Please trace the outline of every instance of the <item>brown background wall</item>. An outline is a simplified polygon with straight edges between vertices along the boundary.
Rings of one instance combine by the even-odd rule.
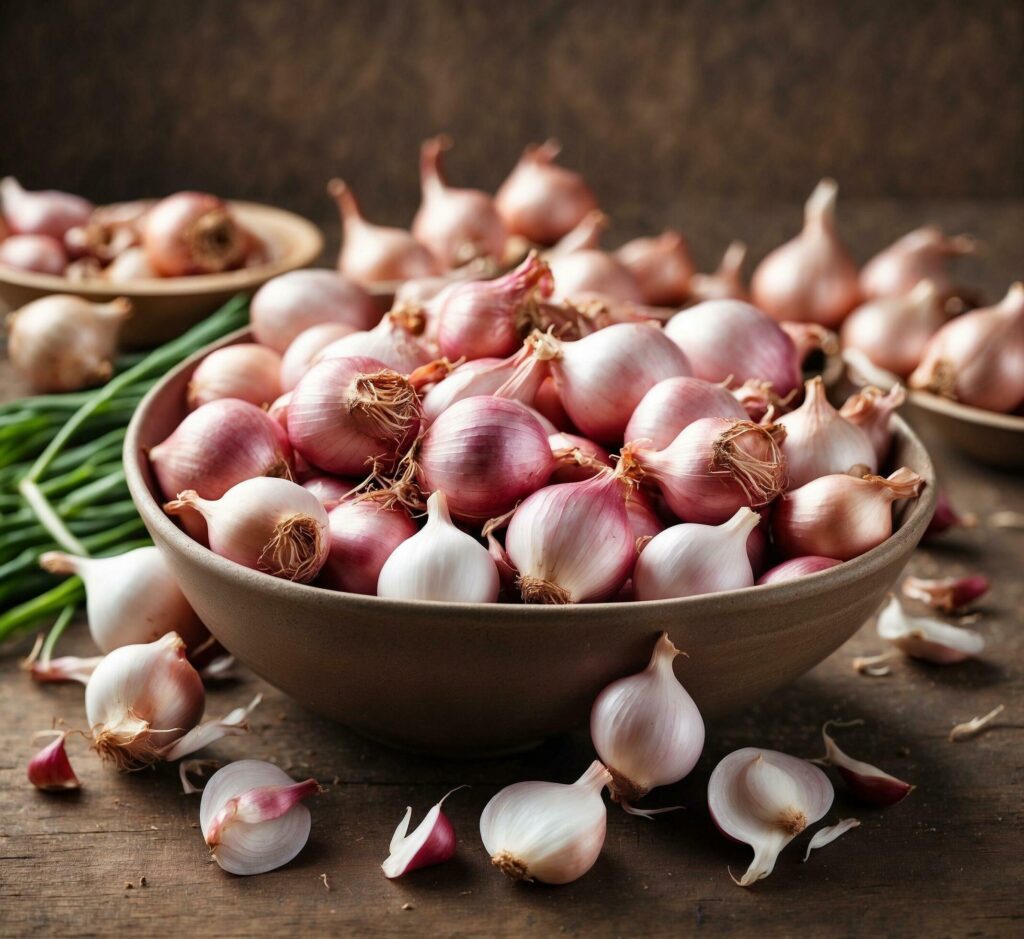
[[[407,224],[417,202],[415,152],[420,139],[443,128],[456,137],[449,175],[459,183],[493,187],[502,179],[524,143],[555,134],[564,142],[566,160],[585,171],[623,232],[668,223],[686,226],[687,204],[708,199],[755,209],[803,198],[822,174],[838,177],[845,198],[1021,198],[1024,194],[1024,5],[1021,0],[793,2],[629,2],[625,0],[465,2],[205,0],[79,2],[4,2],[0,7],[0,171],[16,173],[28,186],[61,186],[103,201],[190,187],[286,205],[333,227],[333,209],[322,192],[330,175],[344,174],[376,219]]]

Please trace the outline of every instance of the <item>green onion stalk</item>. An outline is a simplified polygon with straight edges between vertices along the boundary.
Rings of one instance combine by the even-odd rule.
[[[55,618],[43,648],[49,655],[85,597],[84,585],[77,575],[60,581],[39,569],[39,556],[57,548],[79,556],[108,556],[151,543],[128,493],[121,456],[128,421],[143,396],[166,372],[203,347],[246,324],[248,315],[248,299],[240,295],[188,332],[143,356],[126,357],[119,362],[120,371],[103,386],[92,391],[30,397],[0,404],[0,611],[0,643]]]

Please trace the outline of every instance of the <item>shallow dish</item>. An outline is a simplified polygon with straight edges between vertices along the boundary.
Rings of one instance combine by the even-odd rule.
[[[123,295],[132,301],[134,312],[122,330],[122,341],[127,346],[144,348],[158,345],[179,335],[239,293],[251,294],[269,279],[289,271],[307,266],[319,257],[323,247],[323,238],[318,228],[302,217],[278,208],[245,202],[230,202],[231,207],[241,223],[263,239],[270,249],[271,260],[259,266],[229,272],[173,278],[158,278],[125,283],[118,290],[107,284],[71,281],[61,276],[24,271],[0,265],[0,300],[13,310],[41,297],[55,293],[72,294],[99,302]]]
[[[184,415],[184,390],[193,370],[208,348],[176,368],[148,394],[131,420],[125,446],[125,467],[132,496],[155,542],[167,558],[190,602],[222,644],[259,675],[313,710],[387,743],[423,752],[469,755],[514,750],[575,727],[585,720],[594,697],[605,684],[646,664],[656,636],[665,629],[688,657],[676,659],[677,673],[710,719],[748,705],[798,677],[834,651],[876,610],[922,536],[935,506],[934,474],[928,454],[906,424],[896,419],[895,460],[919,472],[927,482],[922,494],[897,513],[898,528],[887,542],[853,561],[794,582],[680,600],[559,606],[486,605],[396,601],[347,594],[279,580],[226,561],[190,539],[163,513],[145,452],[170,433]],[[243,330],[210,348],[248,339]]]
[[[908,415],[915,425],[928,428],[958,450],[980,462],[1005,469],[1024,469],[1024,417],[985,410],[969,406],[923,391],[911,391],[908,395]]]

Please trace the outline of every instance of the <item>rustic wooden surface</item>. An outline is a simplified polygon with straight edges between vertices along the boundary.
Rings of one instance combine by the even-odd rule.
[[[17,668],[29,640],[0,654],[0,936],[150,933],[203,935],[677,935],[695,930],[727,936],[1020,935],[1022,929],[1024,733],[1022,531],[989,528],[984,522],[997,510],[1024,511],[1021,479],[968,464],[929,439],[945,485],[959,509],[978,514],[979,527],[953,532],[915,556],[911,568],[918,573],[986,572],[995,582],[976,626],[989,642],[981,660],[945,668],[898,660],[890,677],[871,679],[853,674],[851,659],[883,648],[869,625],[837,653],[789,688],[749,712],[709,728],[706,752],[689,780],[653,795],[652,804],[685,804],[686,810],[647,821],[610,809],[606,848],[594,869],[578,883],[559,888],[510,883],[490,867],[476,831],[480,810],[498,787],[526,778],[572,781],[593,757],[583,732],[515,758],[486,762],[446,762],[394,753],[303,711],[251,675],[211,689],[207,713],[216,716],[264,691],[251,736],[226,740],[209,749],[221,761],[246,757],[274,760],[296,777],[315,776],[328,790],[311,804],[313,827],[308,847],[286,868],[257,878],[232,878],[210,862],[198,828],[198,796],[183,796],[173,766],[121,776],[94,758],[81,738],[69,739],[69,753],[84,785],[80,793],[49,795],[33,791],[24,778],[33,733],[57,719],[85,728],[80,686],[34,686]],[[838,783],[836,804],[826,821],[857,816],[863,825],[801,864],[806,835],[783,854],[773,875],[748,891],[735,886],[727,873],[745,870],[751,852],[716,833],[705,806],[708,773],[723,755],[743,745],[769,746],[809,758],[821,754],[820,724],[832,716],[866,721],[838,738],[848,751],[918,785],[906,802],[884,811],[853,804]],[[968,270],[992,297],[1021,272],[1022,207],[960,203],[939,208],[890,204],[850,207],[845,224],[861,257],[897,227],[928,217],[973,230],[990,244],[987,258]],[[409,804],[416,821],[445,791],[469,783],[446,804],[461,841],[455,861],[391,883],[379,871],[392,831]],[[956,745],[946,739],[952,725],[1006,704],[998,728]],[[92,654],[84,627],[77,627],[61,646],[67,653]],[[791,225],[795,207],[761,215],[765,230]],[[695,240],[731,216],[727,209],[694,226]],[[5,365],[0,372],[0,398],[18,393]]]

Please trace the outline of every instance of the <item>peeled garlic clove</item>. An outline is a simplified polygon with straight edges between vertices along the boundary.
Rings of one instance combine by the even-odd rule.
[[[691,772],[701,754],[705,736],[704,724],[696,704],[674,675],[673,660],[679,653],[665,632],[656,643],[648,666],[642,671],[611,683],[597,696],[591,712],[591,736],[597,753],[608,769],[612,779],[609,788],[613,799],[626,806],[656,787],[678,782]]]
[[[813,836],[808,844],[803,861],[807,862],[812,851],[826,846],[850,830],[860,826],[860,821],[854,818],[848,818],[834,825],[820,828]]]
[[[576,880],[588,871],[597,860],[605,839],[607,814],[600,791],[613,781],[610,774],[600,761],[594,761],[581,778],[571,785],[543,782],[522,782],[506,787],[490,799],[481,816],[480,829],[482,841],[494,865],[513,880],[536,880],[551,884],[564,884]]]
[[[57,737],[33,756],[28,765],[27,775],[30,782],[38,789],[45,791],[62,791],[80,788],[81,784],[73,770],[65,750],[66,732],[55,731]]]
[[[730,753],[715,768],[708,783],[708,805],[714,821],[724,834],[753,848],[754,859],[742,878],[736,881],[741,886],[749,886],[771,873],[779,853],[800,833],[827,813],[834,798],[833,788],[825,774],[810,762],[775,751],[749,747]]]
[[[248,875],[263,873],[277,868],[291,861],[305,846],[311,827],[310,811],[300,802],[305,798],[322,790],[313,778],[297,784],[282,770],[273,764],[255,760],[242,760],[227,765],[213,775],[203,791],[200,809],[200,828],[217,864],[230,873]]]
[[[456,838],[454,828],[442,809],[444,801],[456,790],[452,790],[431,808],[421,823],[410,836],[408,832],[412,809],[408,807],[391,840],[389,857],[382,863],[382,870],[389,879],[394,879],[419,868],[439,864],[451,859],[455,852]]]
[[[902,592],[906,597],[920,601],[938,610],[949,613],[963,608],[986,593],[990,585],[988,578],[983,575],[971,575],[969,576],[931,579],[912,577],[905,578],[902,585]]]
[[[909,656],[942,665],[957,663],[980,654],[985,645],[983,637],[973,630],[949,625],[931,618],[911,616],[904,611],[898,598],[893,597],[878,615],[877,632],[880,637],[892,643]]]
[[[879,806],[891,806],[902,800],[916,787],[889,774],[872,765],[852,758],[840,749],[828,732],[830,726],[836,725],[836,721],[827,721],[821,730],[826,750],[825,760],[837,770],[854,794],[863,801]]]

